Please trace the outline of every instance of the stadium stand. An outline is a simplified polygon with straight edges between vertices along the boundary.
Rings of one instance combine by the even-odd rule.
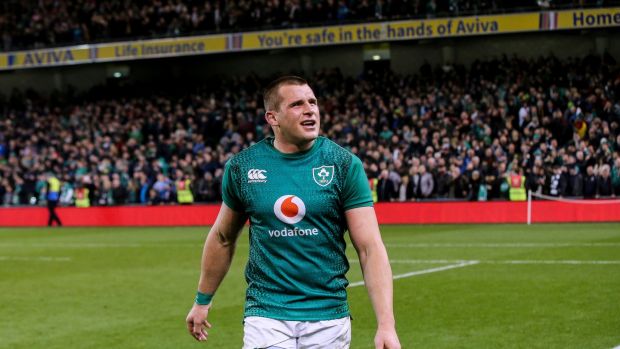
[[[112,1],[39,1],[32,0],[24,1],[10,0],[0,3],[0,31],[2,35],[2,50],[7,51],[72,44],[77,44],[129,39],[187,35],[218,32],[228,32],[311,26],[362,21],[378,21],[411,18],[427,18],[555,9],[574,7],[614,6],[620,4],[617,0],[592,2],[567,0],[523,1],[481,0],[475,1],[453,0],[369,0],[356,1],[336,0],[254,0],[236,1],[172,0]]]
[[[362,159],[372,187],[380,201],[445,200],[504,200],[509,198],[508,174],[521,172],[526,176],[526,188],[545,195],[594,198],[620,195],[620,70],[612,55],[591,56],[561,60],[551,55],[533,60],[509,57],[474,62],[471,66],[422,66],[418,75],[400,75],[387,71],[368,71],[357,77],[344,76],[338,69],[321,70],[309,78],[321,99],[323,134],[349,149]],[[48,98],[16,90],[2,102],[5,117],[0,124],[0,199],[3,205],[39,205],[44,199],[45,174],[52,172],[62,179],[61,205],[75,205],[75,193],[86,188],[90,205],[155,204],[176,202],[176,181],[189,174],[194,202],[212,202],[221,200],[219,185],[224,163],[230,156],[268,135],[270,131],[264,121],[259,87],[272,78],[250,75],[224,81],[216,86],[194,86],[192,94],[168,89],[153,94],[150,89],[131,86],[121,89],[96,89],[83,96],[57,95]]]

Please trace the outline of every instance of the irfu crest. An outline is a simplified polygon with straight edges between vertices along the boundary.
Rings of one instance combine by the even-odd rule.
[[[331,166],[322,166],[317,168],[313,168],[312,172],[314,181],[319,185],[324,187],[328,185],[332,182],[334,174],[334,167],[333,165]]]

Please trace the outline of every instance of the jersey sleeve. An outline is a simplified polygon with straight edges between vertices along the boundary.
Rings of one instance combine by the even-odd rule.
[[[222,182],[222,198],[225,204],[230,208],[237,212],[245,212],[244,207],[238,190],[239,188],[239,183],[234,179],[237,177],[235,172],[239,170],[232,163],[232,161],[228,161],[225,166]]]
[[[353,155],[352,155],[352,161],[345,179],[343,194],[343,205],[345,211],[355,208],[373,206],[373,202],[367,177],[360,159]]]

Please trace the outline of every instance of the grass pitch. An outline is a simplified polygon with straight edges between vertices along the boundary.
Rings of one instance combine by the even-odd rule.
[[[550,348],[609,349],[620,345],[620,224],[507,225],[383,226],[382,231],[394,272],[395,308],[398,330],[403,348]],[[201,250],[208,228],[64,228],[60,229],[0,229],[0,348],[240,348],[242,341],[242,317],[245,282],[242,273],[248,254],[247,235],[242,235],[233,266],[216,295],[210,321],[213,326],[207,344],[195,342],[187,333],[184,320],[192,303],[198,277]],[[349,287],[349,299],[353,317],[353,348],[373,348],[375,321],[365,287]],[[354,249],[349,245],[348,254],[352,261],[349,280],[354,284],[362,279]]]

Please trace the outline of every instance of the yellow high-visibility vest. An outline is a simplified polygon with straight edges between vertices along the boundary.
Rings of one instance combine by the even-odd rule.
[[[520,175],[514,174],[510,174],[507,179],[509,186],[509,195],[510,201],[526,201],[527,198],[525,186],[525,177]]]
[[[374,204],[375,203],[378,201],[378,197],[377,190],[378,179],[374,178],[375,179],[369,179],[369,184],[371,192],[371,196]]]
[[[76,207],[90,207],[89,193],[89,189],[85,188],[80,188],[75,190],[75,203]]]
[[[177,195],[177,201],[182,204],[193,203],[194,199],[193,200],[193,195],[190,188],[191,180],[187,179],[183,181],[177,181],[176,183]]]
[[[48,180],[49,188],[49,192],[60,192],[61,183],[60,182],[56,177],[50,177]]]

